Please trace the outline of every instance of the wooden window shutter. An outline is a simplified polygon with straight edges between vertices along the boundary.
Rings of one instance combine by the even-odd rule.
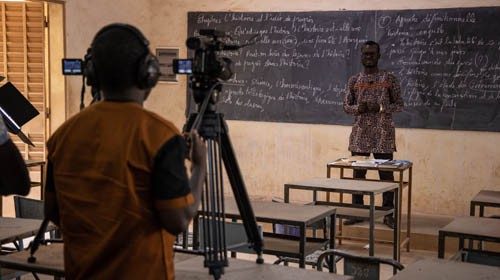
[[[35,148],[25,144],[16,136],[12,137],[14,141],[26,159],[45,159],[45,133],[46,116],[45,112],[46,108],[45,91],[45,54],[44,47],[45,29],[44,6],[42,2],[7,3],[1,2],[1,19],[0,74],[14,84],[41,114],[26,124],[22,129],[23,131],[35,145]]]

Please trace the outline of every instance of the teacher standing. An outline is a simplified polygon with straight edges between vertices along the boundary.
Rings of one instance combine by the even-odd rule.
[[[346,113],[355,116],[355,119],[349,141],[349,150],[353,156],[368,156],[372,153],[375,159],[393,159],[393,154],[396,150],[395,135],[395,129],[392,114],[403,110],[404,103],[401,97],[401,90],[398,80],[392,73],[378,68],[378,62],[381,56],[379,44],[373,41],[366,41],[361,48],[361,62],[364,67],[363,71],[351,77],[348,82],[347,92],[345,96],[343,106]],[[384,192],[382,207],[394,208],[394,192]],[[380,181],[394,181],[394,174],[389,171],[379,171]],[[394,229],[394,218],[391,214],[384,217],[384,224]],[[363,205],[363,195],[353,194],[352,203]],[[366,170],[354,170],[353,178],[366,178]],[[344,222],[345,225],[350,225],[363,221],[359,219],[349,219]]]

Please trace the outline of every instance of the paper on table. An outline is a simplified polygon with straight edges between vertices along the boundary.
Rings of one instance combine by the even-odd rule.
[[[359,160],[352,163],[352,166],[365,166],[376,167],[380,164],[385,162],[389,160],[386,159],[370,159],[366,160]]]
[[[392,167],[396,168],[405,165],[409,164],[412,162],[405,160],[389,160],[391,161],[387,161],[381,164],[379,164],[383,167]]]
[[[370,157],[364,156],[350,156],[352,157],[348,157],[340,158],[328,163],[328,164],[335,165],[349,165],[353,162],[354,162],[358,160],[366,160]]]
[[[366,156],[350,156],[352,157],[343,158],[339,159],[343,162],[352,162],[368,160],[370,158]]]

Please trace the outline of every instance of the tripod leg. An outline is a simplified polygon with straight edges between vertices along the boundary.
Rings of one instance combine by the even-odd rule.
[[[219,143],[216,139],[208,138],[206,141],[208,154],[207,159],[208,163],[207,174],[202,200],[203,223],[202,224],[204,234],[203,238],[204,244],[205,261],[204,265],[209,268],[210,274],[214,276],[214,279],[219,279],[224,272],[224,267],[228,265],[227,258],[227,250],[225,238],[225,229],[223,197],[222,170],[222,160],[220,156],[220,147]]]
[[[220,119],[222,127],[222,131],[220,136],[222,156],[224,164],[235,198],[247,235],[253,244],[253,248],[258,255],[257,263],[263,263],[262,253],[263,247],[263,240],[259,232],[254,214],[238,164],[234,152],[230,139],[227,132],[227,127],[221,115]]]

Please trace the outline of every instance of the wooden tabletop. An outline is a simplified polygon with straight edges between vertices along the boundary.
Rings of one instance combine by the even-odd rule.
[[[225,273],[222,279],[254,280],[263,279],[315,279],[346,280],[354,278],[346,276],[341,276],[324,272],[320,272],[277,265],[265,264],[259,265],[253,261],[249,261],[234,259],[229,259],[229,267],[225,267]],[[27,271],[64,277],[64,269],[63,244],[53,244],[46,246],[42,245],[34,255],[37,259],[35,263],[29,263],[27,260],[30,254],[27,250],[7,255],[0,256],[0,266]],[[175,253],[174,263],[177,279],[208,279],[212,280],[213,276],[209,275],[208,270],[203,264],[203,257],[179,253]]]
[[[263,222],[270,222],[291,224],[296,223],[303,223],[307,225],[325,217],[332,215],[336,211],[334,207],[324,206],[317,206],[298,204],[273,202],[267,201],[251,201],[252,208],[257,220]],[[241,216],[235,201],[234,198],[225,198],[225,209],[226,215],[230,215]]]
[[[500,267],[488,266],[462,262],[458,262],[440,259],[424,259],[411,264],[391,278],[389,280],[423,280],[421,279],[429,280],[470,280],[474,279],[489,280],[499,279],[500,275]]]
[[[33,263],[28,262],[29,250],[26,250],[6,255],[0,256],[0,266],[8,268],[14,269],[58,276],[64,276],[63,244],[57,243],[46,246],[41,244],[35,255],[37,261]]]
[[[481,190],[471,201],[471,202],[482,203],[496,204],[500,205],[500,191],[485,190]]]
[[[391,182],[368,181],[358,180],[340,179],[334,178],[315,178],[306,180],[288,183],[285,184],[285,187],[289,187],[312,190],[330,191],[343,192],[353,192],[363,194],[377,194],[381,193],[398,188],[399,186],[397,183]]]
[[[452,222],[439,230],[440,231],[472,235],[485,237],[500,238],[500,219],[485,218],[479,217],[471,217],[459,217],[455,218]]]
[[[64,276],[64,263],[63,250],[64,246],[61,242],[48,245],[41,245],[35,254],[36,262],[30,264],[27,260],[30,255],[28,250],[26,250],[10,254],[0,256],[0,266],[26,271],[57,276]],[[176,251],[174,261],[176,262],[185,261],[185,260],[198,257],[198,256],[190,254],[178,253]]]
[[[43,220],[18,218],[0,217],[0,244],[10,243],[17,239],[24,238],[36,235]],[[54,225],[49,224],[47,230],[49,231],[55,229]]]
[[[249,280],[272,279],[314,279],[343,280],[354,279],[350,276],[337,275],[325,272],[320,272],[312,270],[301,269],[293,267],[279,265],[265,264],[256,264],[255,261],[249,261],[231,258],[229,261],[229,267],[225,267],[225,272],[221,279]],[[209,275],[208,269],[203,266],[203,257],[197,257],[175,263],[176,278],[186,280],[201,280],[203,279],[212,280],[213,276]]]

